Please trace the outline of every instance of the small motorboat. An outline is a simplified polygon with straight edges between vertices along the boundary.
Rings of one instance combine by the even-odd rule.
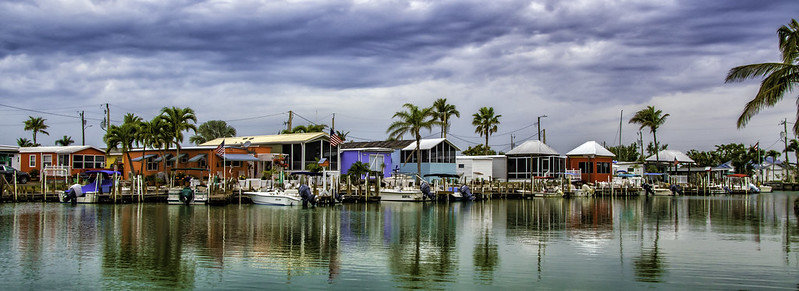
[[[90,170],[85,172],[88,176],[88,183],[84,185],[74,184],[61,195],[59,195],[59,201],[63,203],[97,203],[99,199],[99,195],[105,193],[112,193],[116,182],[116,178],[120,177],[121,173],[117,171],[107,170]]]
[[[299,194],[296,190],[268,190],[266,191],[257,191],[243,192],[243,194],[248,196],[252,200],[254,204],[265,205],[294,206],[302,204],[302,199]]]

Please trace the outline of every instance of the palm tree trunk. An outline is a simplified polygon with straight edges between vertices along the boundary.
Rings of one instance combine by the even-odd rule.
[[[488,134],[488,130],[486,130],[485,133],[485,147],[484,151],[487,152],[488,150],[488,138],[489,140]]]
[[[144,171],[144,168],[147,161],[146,160],[144,157],[146,156],[146,145],[143,145],[142,160],[141,160],[142,162],[140,166],[140,170],[139,173],[143,175]],[[132,165],[132,160],[131,163]]]
[[[37,143],[37,137],[36,139],[37,133],[37,132],[35,129],[33,132],[33,143],[35,147]]]
[[[127,150],[126,153],[125,153],[129,162],[131,161],[130,152],[130,150]],[[133,169],[132,164],[133,163],[129,163],[131,164],[131,170]],[[131,179],[130,174],[128,178]],[[124,172],[122,172],[122,173],[124,177]]]
[[[417,165],[417,185],[420,184],[421,170],[421,160],[420,143],[421,137],[417,132],[416,137],[416,145]]]
[[[656,163],[659,163],[659,146],[657,140],[656,134],[656,130],[653,129],[652,131],[653,133],[653,137],[656,155]]]

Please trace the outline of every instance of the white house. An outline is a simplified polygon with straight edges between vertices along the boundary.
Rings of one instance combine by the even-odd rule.
[[[456,173],[464,178],[466,182],[468,182],[476,179],[506,181],[507,179],[507,157],[503,155],[484,155],[482,156],[456,156],[456,165],[457,163]]]

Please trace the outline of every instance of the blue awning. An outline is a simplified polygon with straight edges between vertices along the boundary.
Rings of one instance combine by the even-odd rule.
[[[178,159],[182,158],[188,155],[184,153],[183,153],[177,156],[172,157],[172,158],[168,160],[171,161],[178,161]]]
[[[190,162],[197,162],[202,159],[204,159],[206,158],[206,154],[199,154],[193,157],[188,160]]]
[[[157,156],[156,154],[149,154],[142,157],[138,157],[131,160],[133,161],[140,161],[144,159],[149,159],[149,158]]]
[[[164,156],[159,156],[159,157],[153,160],[153,162],[160,162],[164,159],[162,158],[166,158],[168,159],[172,157],[174,155],[170,154],[168,154]]]
[[[224,159],[228,161],[259,161],[259,159],[254,156],[250,154],[224,154]]]

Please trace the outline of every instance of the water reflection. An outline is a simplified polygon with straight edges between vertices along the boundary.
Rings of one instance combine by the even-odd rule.
[[[71,205],[30,203],[0,205],[0,275],[7,279],[0,287],[52,288],[64,280],[83,278],[76,286],[91,288],[234,288],[263,287],[263,282],[309,287],[325,284],[349,286],[357,279],[374,284],[387,281],[400,288],[444,288],[479,284],[529,288],[530,279],[543,286],[563,286],[590,279],[586,274],[609,270],[602,279],[660,285],[684,281],[713,283],[721,289],[752,278],[746,271],[764,273],[770,284],[795,288],[799,258],[797,252],[799,207],[795,207],[799,194],[776,194],[766,195],[707,197],[662,197],[615,199],[604,198],[505,200],[471,203],[385,203],[377,205],[347,205],[306,209],[262,206],[190,207],[145,204],[115,205]],[[707,277],[693,276],[700,268]]]

